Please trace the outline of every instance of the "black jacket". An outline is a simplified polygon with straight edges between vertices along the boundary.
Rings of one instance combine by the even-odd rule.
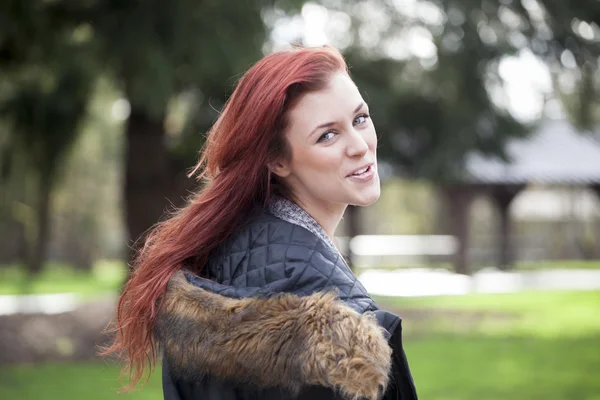
[[[379,309],[339,255],[319,237],[303,227],[280,219],[262,211],[212,252],[202,278],[180,270],[170,281],[155,327],[155,334],[163,354],[163,387],[165,400],[206,400],[337,399],[382,398],[393,400],[414,400],[417,396],[402,344],[401,318]]]

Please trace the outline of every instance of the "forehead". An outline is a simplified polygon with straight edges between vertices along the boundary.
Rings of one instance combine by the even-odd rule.
[[[330,122],[335,122],[343,118],[349,118],[354,110],[363,100],[355,84],[347,74],[342,72],[334,75],[324,89],[304,94],[300,98],[290,111],[290,131],[303,130],[307,129],[311,130],[320,124]]]

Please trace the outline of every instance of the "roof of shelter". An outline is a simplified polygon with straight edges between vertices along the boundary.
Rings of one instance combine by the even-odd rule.
[[[471,183],[485,183],[508,184],[529,183],[552,184],[583,184],[600,183],[600,143],[599,136],[589,133],[581,133],[572,124],[565,120],[546,120],[541,122],[530,136],[524,139],[515,139],[507,144],[507,153],[511,161],[507,163],[496,159],[486,158],[478,154],[472,154],[467,158],[466,165],[467,177],[465,181]]]

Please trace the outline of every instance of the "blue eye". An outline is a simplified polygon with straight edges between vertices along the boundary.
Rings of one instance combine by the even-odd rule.
[[[330,140],[334,137],[335,133],[334,131],[329,131],[320,136],[317,142],[325,142]]]
[[[362,114],[358,116],[357,116],[354,121],[354,125],[359,125],[365,123],[369,117],[369,115],[367,114]]]

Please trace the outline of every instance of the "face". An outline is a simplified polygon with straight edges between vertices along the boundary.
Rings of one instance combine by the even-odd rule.
[[[333,76],[325,89],[304,94],[290,111],[288,129],[285,134],[292,154],[289,159],[278,162],[273,171],[282,178],[290,189],[294,198],[304,204],[321,205],[325,207],[334,207],[338,205],[353,205],[366,206],[375,202],[380,197],[380,184],[377,170],[376,153],[377,139],[375,129],[369,115],[368,107],[350,77],[345,73],[339,73]]]

